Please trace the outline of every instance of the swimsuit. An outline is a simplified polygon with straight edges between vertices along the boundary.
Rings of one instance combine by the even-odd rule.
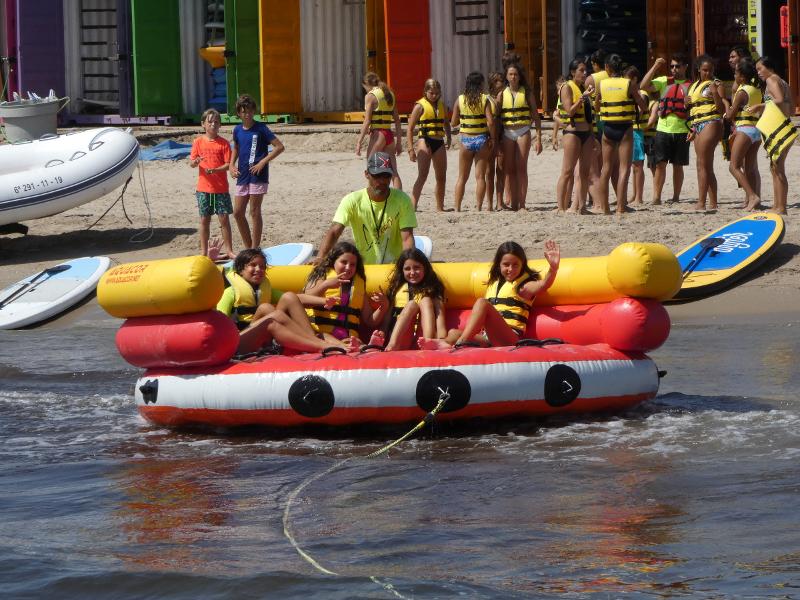
[[[504,128],[503,132],[503,136],[511,141],[515,141],[522,137],[530,132],[530,125],[525,125],[516,129]]]
[[[438,150],[444,146],[444,140],[438,138],[434,138],[425,136],[425,137],[420,138],[424,140],[425,144],[429,149],[432,155],[438,151]]]
[[[603,132],[603,136],[612,142],[617,143],[621,142],[625,135],[632,127],[632,122],[614,122],[604,121]]]
[[[371,131],[376,131],[384,137],[386,145],[387,146],[391,145],[394,141],[394,134],[391,130],[387,129],[374,129]]]
[[[593,133],[589,130],[581,131],[583,130],[565,130],[563,134],[570,134],[574,135],[581,141],[581,145],[585,144],[589,140],[592,138]]]
[[[735,131],[738,133],[742,133],[748,136],[752,143],[761,142],[761,135],[759,131],[755,126],[749,125],[737,125]]]
[[[473,135],[461,135],[460,138],[462,146],[468,151],[476,153],[481,150],[489,139],[488,134]]]
[[[717,118],[705,121],[704,121],[694,125],[694,128],[696,135],[699,135],[706,126],[712,123],[721,121],[721,118]]]

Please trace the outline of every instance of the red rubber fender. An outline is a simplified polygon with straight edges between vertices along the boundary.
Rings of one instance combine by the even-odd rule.
[[[234,322],[216,309],[201,312],[178,315],[166,315],[128,318],[123,324],[116,334],[116,346],[121,355],[128,363],[141,368],[211,366],[227,363],[236,352],[239,341],[239,334]]]

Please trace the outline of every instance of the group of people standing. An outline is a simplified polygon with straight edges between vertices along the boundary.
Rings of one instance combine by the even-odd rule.
[[[697,210],[716,209],[718,200],[714,160],[716,146],[722,143],[724,156],[730,160],[729,170],[745,194],[742,209],[761,210],[761,183],[756,154],[762,142],[770,159],[774,192],[773,211],[785,214],[788,188],[785,171],[786,156],[797,134],[790,120],[794,107],[788,84],[776,74],[774,63],[766,56],[754,61],[747,48],[737,47],[730,52],[730,64],[736,77],[730,94],[715,76],[713,58],[705,54],[696,59],[692,77],[687,74],[689,64],[684,54],[674,53],[669,62],[669,75],[657,75],[668,62],[659,57],[642,78],[635,66],[626,67],[618,54],[607,55],[598,50],[590,58],[578,57],[570,63],[568,74],[558,86],[558,107],[554,115],[554,141],[557,128],[563,128],[564,159],[556,190],[558,210],[583,213],[589,196],[597,209],[606,214],[610,213],[608,198],[609,181],[613,182],[617,200],[616,210],[619,215],[628,211],[627,192],[631,168],[634,173],[634,204],[642,204],[645,158],[653,176],[652,204],[660,205],[668,163],[673,169],[673,203],[679,200],[684,178],[683,168],[689,164],[689,145],[694,142],[698,183]]]
[[[443,210],[447,163],[446,151],[451,147],[453,129],[460,134],[459,166],[454,195],[455,211],[461,210],[466,184],[474,165],[476,186],[476,206],[478,210],[525,209],[528,186],[527,163],[532,146],[537,155],[542,152],[542,129],[536,101],[518,54],[509,51],[502,58],[503,72],[492,72],[487,79],[480,71],[467,74],[463,91],[454,102],[449,118],[442,96],[441,84],[435,79],[425,80],[422,97],[415,103],[409,116],[406,134],[409,159],[417,164],[418,172],[412,191],[412,203],[416,209],[432,165],[436,180],[434,193],[436,209]],[[362,83],[366,92],[364,121],[356,144],[356,154],[360,156],[364,140],[368,137],[367,154],[382,151],[391,155],[394,172],[391,185],[400,189],[402,185],[397,169],[396,157],[402,153],[400,118],[394,93],[376,74],[366,73]]]

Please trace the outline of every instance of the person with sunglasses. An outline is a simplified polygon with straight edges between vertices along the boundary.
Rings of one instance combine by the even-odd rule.
[[[661,204],[661,196],[666,177],[667,162],[673,165],[673,191],[672,202],[678,202],[684,179],[684,167],[689,164],[689,148],[687,119],[688,115],[686,95],[691,81],[687,79],[688,60],[683,53],[674,53],[669,63],[669,75],[654,77],[656,73],[667,61],[659,57],[642,79],[640,88],[646,91],[656,91],[659,97],[659,114],[653,152],[656,165],[654,177],[652,203],[656,205]]]

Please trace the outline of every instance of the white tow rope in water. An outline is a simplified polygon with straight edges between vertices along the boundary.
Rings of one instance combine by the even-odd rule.
[[[290,525],[292,508],[299,494],[312,483],[341,468],[350,461],[358,457],[350,457],[335,463],[326,470],[307,478],[296,488],[291,492],[287,498],[283,516],[283,522],[284,534],[299,555],[320,572],[327,575],[338,576],[338,573],[324,567],[300,547],[293,534]],[[440,396],[437,405],[414,427],[398,439],[367,455],[363,458],[370,459],[380,456],[401,443],[432,422],[450,398],[449,389],[443,389],[439,387]],[[369,576],[370,580],[379,585],[398,598],[405,599],[390,583],[381,581],[374,576]]]

